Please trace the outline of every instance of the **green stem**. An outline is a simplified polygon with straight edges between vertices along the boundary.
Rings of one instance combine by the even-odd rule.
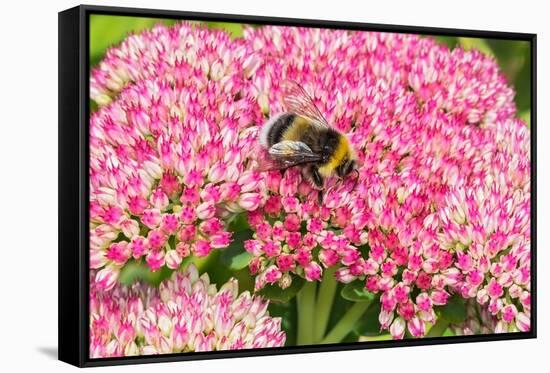
[[[320,342],[324,336],[329,319],[332,306],[335,295],[336,295],[337,283],[334,277],[335,267],[332,267],[325,270],[322,280],[320,284],[315,307],[316,314],[314,334],[314,342]]]
[[[449,322],[443,318],[439,318],[435,324],[431,327],[429,331],[426,335],[426,337],[438,337],[442,336],[449,326]]]
[[[315,312],[315,303],[316,289],[317,285],[316,282],[306,282],[302,289],[298,292],[297,297],[298,325],[297,345],[309,345],[313,344],[313,336]]]
[[[361,317],[369,306],[371,302],[356,302],[345,314],[328,334],[320,343],[324,344],[341,342],[342,339],[352,331],[356,323]]]

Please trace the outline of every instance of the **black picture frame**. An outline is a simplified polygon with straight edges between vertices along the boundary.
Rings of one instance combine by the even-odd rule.
[[[177,11],[82,5],[60,12],[58,16],[59,100],[59,242],[58,250],[59,275],[59,328],[58,332],[59,360],[81,367],[241,357],[380,348],[537,338],[536,243],[536,133],[537,126],[536,49],[537,38],[536,34],[377,24],[335,21],[251,16]],[[531,47],[531,231],[531,262],[532,320],[530,332],[526,332],[384,341],[345,343],[232,351],[224,351],[115,358],[89,359],[88,322],[89,260],[88,223],[89,219],[87,205],[89,199],[88,180],[89,161],[88,157],[89,81],[89,14],[101,14],[195,20],[347,29],[356,30],[474,37],[528,41]]]

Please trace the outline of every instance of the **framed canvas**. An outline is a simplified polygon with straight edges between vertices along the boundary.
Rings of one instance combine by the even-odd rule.
[[[529,338],[536,337],[535,150],[536,116],[536,34],[497,32],[91,6],[80,6],[59,13],[59,359],[81,367],[91,366],[235,357]]]

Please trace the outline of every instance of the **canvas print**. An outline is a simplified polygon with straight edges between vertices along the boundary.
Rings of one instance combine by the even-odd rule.
[[[93,14],[89,18],[89,358],[97,358],[331,344],[527,332],[531,329],[531,204],[530,117],[531,69],[530,42],[321,28],[193,21]]]

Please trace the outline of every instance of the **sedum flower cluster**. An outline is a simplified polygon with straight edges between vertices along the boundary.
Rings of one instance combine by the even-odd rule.
[[[453,294],[468,300],[468,306],[487,313],[484,329],[462,326],[462,330],[492,332],[526,331],[530,330],[530,131],[516,116],[513,93],[493,58],[474,50],[450,49],[431,39],[413,35],[288,27],[245,28],[243,37],[233,39],[224,32],[184,23],[171,27],[160,26],[126,38],[120,45],[111,49],[91,74],[90,96],[100,107],[90,118],[90,264],[94,273],[92,330],[98,329],[96,356],[281,345],[278,321],[255,322],[255,329],[264,327],[270,338],[252,331],[236,336],[244,326],[202,320],[200,337],[179,337],[177,315],[195,312],[168,305],[173,294],[159,301],[142,285],[123,291],[118,283],[119,272],[130,259],[143,260],[152,271],[167,267],[176,271],[187,256],[207,257],[212,250],[227,248],[234,238],[227,222],[236,214],[245,213],[252,233],[241,245],[251,256],[249,267],[257,291],[270,284],[286,289],[296,277],[318,282],[327,268],[334,267],[336,280],[345,283],[361,281],[367,290],[380,296],[379,325],[396,338],[425,336],[428,326],[437,321],[436,307],[445,305]],[[358,181],[329,179],[320,205],[316,191],[297,168],[260,172],[257,135],[263,123],[271,116],[284,111],[282,83],[288,79],[301,83],[329,122],[348,137],[358,157]],[[100,326],[106,309],[121,304],[117,319],[132,323],[132,331],[118,337],[120,326]],[[235,302],[252,302],[249,294],[237,298],[233,290],[229,293]],[[199,292],[213,296],[206,285]]]
[[[199,275],[195,265],[190,265],[183,271],[174,272],[171,278],[161,283],[158,289],[137,282],[129,287],[117,285],[107,292],[97,288],[97,283],[91,282],[90,311],[90,354],[91,358],[158,354],[253,348],[277,347],[285,345],[285,333],[281,329],[281,318],[271,318],[267,310],[268,302],[247,292],[239,294],[237,280],[231,280],[218,289],[210,282],[207,274]]]

